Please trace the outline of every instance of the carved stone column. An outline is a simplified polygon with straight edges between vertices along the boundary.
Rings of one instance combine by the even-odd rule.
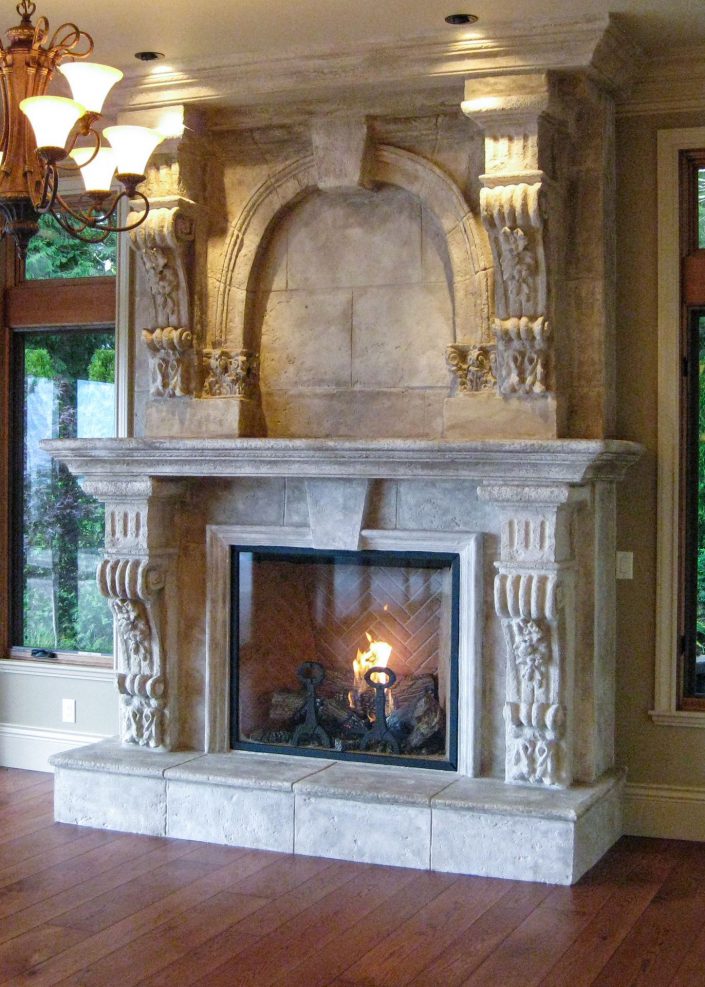
[[[576,568],[571,541],[571,522],[575,503],[580,501],[584,493],[565,485],[541,487],[509,486],[479,488],[479,498],[497,505],[501,518],[501,554],[494,585],[495,610],[502,623],[507,649],[505,709],[506,739],[505,780],[560,787],[570,786],[574,772],[573,763],[575,651],[575,596]]]
[[[151,312],[142,308],[142,337],[149,352],[150,370],[150,396],[155,398],[193,396],[197,389],[197,362],[192,325],[190,289],[191,261],[191,247],[194,237],[194,220],[189,204],[180,203],[173,206],[159,206],[152,208],[145,222],[131,233],[131,241],[140,260],[149,294]]]
[[[123,742],[149,748],[170,749],[176,738],[175,696],[176,692],[175,628],[168,623],[167,614],[178,614],[173,585],[173,561],[175,554],[173,512],[173,498],[179,494],[180,484],[141,478],[126,480],[82,480],[85,491],[105,502],[106,509],[105,556],[98,569],[97,578],[100,591],[110,602],[117,632],[117,682],[121,705],[120,734]]]
[[[495,409],[507,434],[553,438],[560,433],[560,408],[557,402],[553,333],[560,282],[563,248],[561,148],[567,136],[562,131],[564,110],[551,77],[546,74],[526,74],[468,81],[462,110],[485,131],[485,172],[481,177],[481,218],[489,239],[494,264],[495,300],[496,377],[499,394],[505,399],[501,411]]]

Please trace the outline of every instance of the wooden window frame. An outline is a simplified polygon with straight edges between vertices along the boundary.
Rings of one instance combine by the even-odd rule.
[[[685,397],[682,384],[687,336],[683,330],[683,307],[682,286],[686,268],[685,257],[694,253],[690,248],[695,241],[693,226],[683,222],[681,190],[685,152],[695,152],[705,148],[705,127],[659,131],[657,152],[658,286],[658,490],[655,677],[654,706],[649,715],[658,726],[705,728],[705,704],[699,699],[683,699],[684,555],[684,467],[682,423]],[[704,262],[693,260],[695,266]],[[693,268],[692,281],[697,277]]]
[[[13,588],[11,527],[13,514],[12,467],[11,452],[19,425],[13,410],[13,337],[18,330],[47,329],[75,326],[84,328],[114,326],[116,337],[116,384],[126,376],[125,345],[118,345],[125,333],[119,333],[120,320],[116,312],[116,302],[124,293],[115,277],[104,277],[22,281],[20,267],[13,244],[4,240],[1,268],[4,272],[5,289],[2,303],[2,337],[0,341],[0,418],[2,425],[0,432],[0,501],[3,506],[0,512],[0,658],[31,659],[31,649],[14,646],[12,640],[12,602]],[[112,657],[85,656],[72,652],[61,652],[53,663],[100,666],[112,664]],[[122,413],[118,413],[119,428],[125,419],[124,401]],[[117,305],[118,313],[126,307]]]

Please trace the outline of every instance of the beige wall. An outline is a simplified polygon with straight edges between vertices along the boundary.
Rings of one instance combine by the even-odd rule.
[[[644,443],[648,453],[618,490],[618,549],[634,552],[634,581],[618,582],[617,758],[629,771],[630,783],[705,787],[705,733],[702,729],[656,726],[647,715],[654,702],[656,555],[657,339],[657,212],[656,183],[657,130],[705,125],[705,112],[674,115],[625,117],[618,120],[617,137],[618,200],[617,205],[617,437]]]

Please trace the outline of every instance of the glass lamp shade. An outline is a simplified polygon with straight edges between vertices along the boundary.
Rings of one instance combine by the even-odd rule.
[[[105,128],[103,135],[109,142],[115,153],[118,174],[144,175],[148,159],[156,147],[164,138],[158,131],[148,128],[131,125],[124,125]]]
[[[68,81],[74,100],[80,103],[90,112],[101,113],[104,102],[111,88],[123,78],[123,72],[110,66],[93,63],[70,62],[59,66],[59,70]]]
[[[91,162],[90,159],[94,152],[94,148],[76,148],[70,152],[70,156],[81,169],[81,175],[87,192],[106,192],[110,189],[111,181],[116,169],[115,155],[112,149],[107,147],[102,147]]]
[[[38,148],[63,148],[73,126],[86,112],[85,107],[74,100],[55,96],[38,96],[24,99],[20,103],[20,108],[28,118],[33,128]]]

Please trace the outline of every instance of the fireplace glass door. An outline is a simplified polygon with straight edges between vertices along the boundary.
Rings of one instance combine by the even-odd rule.
[[[363,551],[359,552],[260,547],[233,548],[232,591],[231,741],[233,748],[333,758],[455,769],[457,743],[458,555],[438,553]]]

